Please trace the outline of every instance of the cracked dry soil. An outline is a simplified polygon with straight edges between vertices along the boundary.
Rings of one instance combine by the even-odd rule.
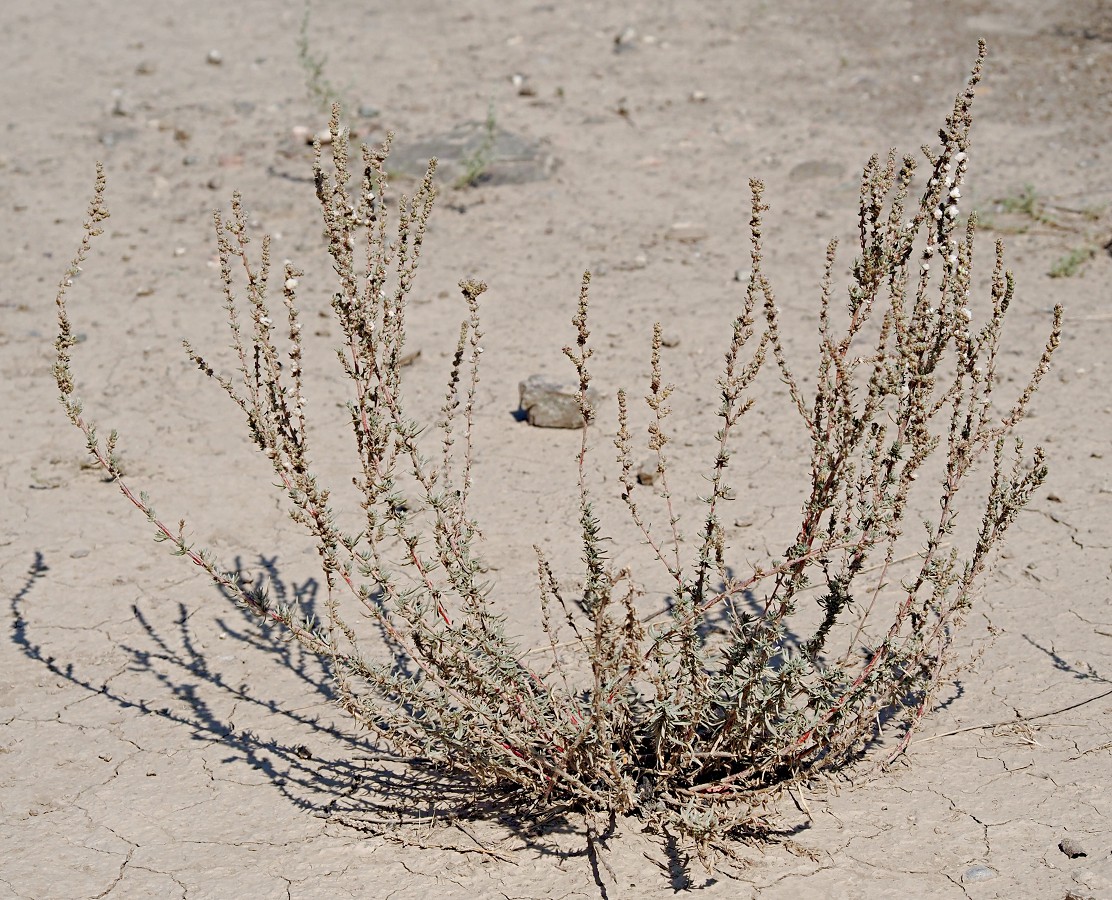
[[[378,115],[358,119],[365,137],[412,145],[494,112],[501,127],[544,155],[539,177],[493,177],[471,189],[444,188],[410,315],[412,344],[423,352],[404,377],[416,409],[435,413],[459,315],[454,284],[470,274],[490,282],[477,428],[476,505],[497,594],[520,634],[536,631],[530,544],[542,543],[561,572],[575,568],[573,455],[578,437],[514,422],[517,382],[536,371],[561,372],[580,271],[592,267],[603,421],[613,421],[613,391],[641,384],[652,321],[666,323],[680,469],[708,458],[720,341],[740,289],[732,274],[746,264],[747,177],[766,180],[768,270],[781,300],[787,350],[801,363],[813,350],[823,250],[832,235],[853,246],[858,171],[872,152],[914,152],[941,124],[984,36],[991,52],[975,112],[969,204],[983,213],[981,276],[993,238],[1004,237],[1019,287],[1002,368],[1014,378],[1037,356],[1054,302],[1067,306],[1065,342],[1024,433],[1050,453],[1051,481],[1018,522],[960,646],[982,654],[924,726],[903,764],[879,777],[810,786],[780,810],[792,839],[770,847],[740,845],[737,859],[712,876],[683,867],[627,822],[590,863],[577,823],[554,821],[536,833],[485,817],[432,820],[415,800],[415,778],[461,814],[471,801],[460,786],[397,769],[334,715],[314,662],[271,640],[150,540],[149,527],[85,466],[82,443],[58,409],[50,370],[54,287],[74,249],[97,158],[109,174],[109,231],[71,295],[82,397],[96,420],[121,428],[127,470],[170,520],[184,514],[201,543],[292,592],[313,577],[313,549],[292,529],[231,409],[180,353],[180,339],[214,350],[226,343],[209,218],[235,188],[277,252],[307,269],[305,302],[326,309],[330,285],[304,147],[290,137],[294,127],[321,128],[297,55],[301,1],[172,4],[47,1],[4,5],[1,170],[0,420],[4,439],[0,573],[9,618],[0,654],[0,898],[564,898],[610,896],[1112,898],[1112,646],[1108,291],[1112,229],[1112,8],[1100,0],[960,0],[945,4],[840,0],[503,3],[313,4],[308,32],[333,84]],[[750,481],[728,541],[740,558],[789,540],[807,458],[774,379],[764,379],[743,462]],[[314,319],[307,376],[319,384],[317,459],[342,485],[347,456],[328,318]],[[675,489],[692,501],[702,488],[695,473]],[[1082,261],[1067,278],[1048,274],[1074,254]],[[1059,849],[1067,837],[1086,851],[1075,857]],[[1028,184],[1039,205],[1019,208]]]

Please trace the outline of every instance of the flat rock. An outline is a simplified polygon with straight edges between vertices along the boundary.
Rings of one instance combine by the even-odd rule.
[[[439,184],[454,184],[467,172],[468,162],[478,154],[487,158],[480,180],[486,184],[520,184],[546,180],[557,167],[556,159],[541,144],[496,127],[491,134],[485,122],[474,121],[464,123],[448,131],[411,144],[397,143],[392,149],[387,165],[389,170],[418,178],[423,177],[429,160],[434,157],[438,159],[437,180]]]
[[[665,239],[682,243],[695,243],[706,239],[710,235],[707,227],[699,223],[687,222],[676,222],[665,233]]]
[[[577,400],[578,382],[556,380],[545,375],[533,375],[519,383],[520,407],[525,413],[529,424],[537,427],[573,429],[584,427],[583,417]],[[594,388],[589,388],[587,398],[592,410],[596,407],[602,395]]]
[[[789,177],[798,180],[805,180],[827,178],[841,178],[845,171],[844,166],[829,160],[821,159],[814,159],[798,163],[789,171]]]
[[[965,871],[962,876],[963,883],[974,883],[989,880],[997,877],[997,873],[992,869],[982,864],[978,864],[972,866]]]

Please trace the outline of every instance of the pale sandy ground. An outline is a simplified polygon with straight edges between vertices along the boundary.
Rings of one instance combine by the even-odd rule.
[[[1112,238],[1112,6],[1096,1],[959,0],[944,4],[836,0],[468,2],[346,3],[317,0],[310,35],[332,82],[379,111],[369,134],[396,129],[400,149],[494,110],[500,127],[540,145],[559,164],[546,180],[444,191],[412,310],[411,339],[423,355],[405,377],[416,409],[434,409],[460,313],[455,281],[472,273],[490,282],[476,462],[477,504],[497,592],[515,629],[536,628],[531,543],[543,542],[563,573],[575,569],[573,433],[534,430],[512,418],[518,380],[536,371],[560,372],[580,271],[593,266],[598,383],[609,395],[602,417],[612,423],[614,389],[643,383],[649,327],[659,318],[679,344],[665,352],[677,393],[678,466],[707,459],[715,372],[746,264],[747,177],[768,182],[767,268],[779,291],[790,353],[801,362],[813,350],[817,286],[826,239],[855,233],[856,174],[869,153],[931,141],[985,36],[991,52],[975,128],[969,204],[984,210],[1030,183],[1065,227],[997,215],[998,229],[1031,226],[1006,240],[1020,287],[1004,365],[1017,375],[1039,351],[1054,302],[1067,306],[1065,343],[1025,433],[1048,448],[1054,469],[988,581],[963,647],[985,648],[987,616],[1000,634],[922,730],[903,766],[858,786],[808,792],[809,820],[790,802],[781,810],[794,844],[739,848],[749,867],[685,876],[634,823],[625,823],[594,874],[575,824],[533,836],[507,822],[433,823],[410,775],[391,780],[328,704],[318,667],[266,639],[195,573],[151,543],[149,526],[86,466],[81,439],[60,413],[50,372],[54,287],[74,249],[97,158],[109,172],[110,232],[72,294],[81,391],[94,418],[119,428],[130,473],[170,520],[186,514],[196,535],[224,557],[291,587],[314,576],[312,549],[283,518],[266,466],[248,447],[232,407],[183,358],[181,338],[218,353],[225,342],[209,215],[237,189],[277,250],[306,268],[304,304],[325,309],[331,286],[304,154],[289,143],[293,126],[320,127],[297,56],[300,2],[39,2],[2,4],[0,296],[0,431],[4,439],[0,580],[9,609],[0,665],[0,898],[341,897],[664,897],[690,890],[708,897],[1112,898],[1112,637],[1108,361],[1112,262],[1102,249],[1075,277],[1050,279],[1047,271],[1068,252]],[[732,545],[739,557],[790,542],[803,469],[802,438],[771,375],[750,423]],[[336,329],[321,317],[313,338],[321,467],[344,482],[339,373],[325,348]],[[705,228],[703,240],[678,244],[665,236],[677,221]],[[340,822],[398,820],[405,826],[377,836]],[[1088,852],[1071,860],[1057,846],[1069,836]],[[694,473],[681,484],[689,502],[703,487]],[[513,74],[525,75],[536,94],[519,96]],[[467,809],[446,785],[441,808]],[[621,54],[613,39],[631,27]]]

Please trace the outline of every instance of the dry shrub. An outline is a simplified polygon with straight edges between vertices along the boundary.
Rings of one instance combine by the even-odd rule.
[[[314,172],[327,243],[338,282],[332,305],[343,333],[340,362],[351,387],[350,414],[363,519],[353,532],[343,530],[311,465],[302,396],[302,348],[295,268],[274,273],[266,237],[257,261],[249,256],[246,218],[238,197],[215,227],[238,379],[224,379],[191,347],[187,354],[242,409],[253,441],[272,462],[294,517],[315,537],[328,594],[323,620],[272,602],[156,516],[147,498],[130,490],[115,455],[115,434],[102,441],[75,396],[69,356],[75,341],[65,305],[66,292],[107,215],[100,169],[83,241],[58,293],[57,381],[68,416],[85,434],[91,455],[176,552],[199,566],[231,596],[327,662],[341,707],[399,751],[431,758],[493,787],[510,788],[537,804],[561,804],[608,816],[632,814],[708,848],[721,837],[756,824],[770,796],[800,780],[847,765],[888,726],[887,759],[900,754],[946,674],[952,643],[993,550],[1047,474],[1042,451],[1027,456],[1013,436],[1059,343],[1060,309],[1041,358],[1020,394],[1001,407],[996,400],[1001,329],[1015,289],[998,244],[986,320],[974,323],[969,301],[975,218],[958,216],[973,101],[985,48],[932,149],[924,148],[930,171],[917,203],[908,208],[915,161],[873,157],[865,168],[860,197],[860,245],[842,308],[835,301],[835,243],[830,243],[822,286],[817,387],[806,398],[782,350],[776,300],[762,268],[763,185],[751,181],[751,273],[720,376],[719,425],[701,524],[693,541],[682,541],[668,488],[668,394],[660,364],[660,326],[652,343],[648,434],[670,513],[664,530],[653,530],[637,505],[628,397],[620,392],[617,458],[634,540],[648,542],[673,592],[666,614],[647,617],[638,607],[643,576],[609,567],[585,467],[589,427],[579,452],[579,522],[585,566],[581,592],[569,596],[538,549],[539,609],[549,646],[527,653],[509,638],[479,576],[476,524],[469,509],[475,390],[481,350],[478,302],[485,284],[461,282],[466,308],[448,378],[436,451],[406,410],[399,380],[407,306],[435,193],[432,164],[413,197],[402,197],[391,238],[385,205],[387,143],[363,149],[354,179],[349,142],[333,109],[329,167],[318,144]],[[795,539],[782,556],[731,575],[722,524],[732,440],[753,399],[747,393],[766,362],[776,368],[811,438],[810,486]],[[578,338],[565,352],[578,374],[583,424],[590,425],[589,275],[583,276],[575,322]],[[981,458],[989,460],[980,522],[962,538],[956,523],[958,491]],[[907,519],[919,475],[933,511],[918,539]],[[897,543],[918,540],[913,569],[896,579]],[[703,627],[725,611],[726,629]],[[271,317],[275,287],[285,313]],[[369,617],[378,635],[359,632]]]

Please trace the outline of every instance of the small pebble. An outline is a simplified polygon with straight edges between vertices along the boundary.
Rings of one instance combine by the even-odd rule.
[[[518,73],[514,73],[510,79],[511,83],[516,90],[519,96],[535,96],[536,92],[534,88],[528,83],[528,78],[524,74]]]
[[[131,106],[121,89],[116,89],[112,91],[113,103],[111,109],[111,114],[120,117],[126,117],[132,114]]]
[[[656,461],[644,461],[641,465],[637,472],[636,476],[638,484],[650,486],[653,485],[658,476]]]
[[[619,34],[615,36],[613,40],[615,52],[623,52],[633,48],[637,37],[637,31],[631,26],[626,26]]]
[[[206,56],[206,62],[211,65],[221,65],[223,61],[222,55],[217,49],[211,49]]]
[[[1068,857],[1072,859],[1080,857],[1084,857],[1088,855],[1086,851],[1079,842],[1071,838],[1067,837],[1060,842],[1058,846],[1059,850]]]

